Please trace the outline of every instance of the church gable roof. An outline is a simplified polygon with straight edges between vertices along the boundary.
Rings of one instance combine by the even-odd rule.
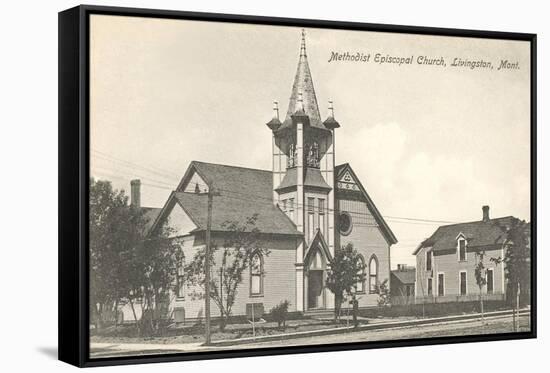
[[[291,220],[277,207],[272,203],[272,175],[270,171],[193,161],[186,172],[176,191],[172,193],[165,206],[166,209],[171,209],[170,205],[174,200],[180,205],[197,227],[196,231],[206,230],[208,194],[203,192],[197,193],[184,192],[195,172],[206,182],[208,188],[214,188],[217,193],[213,200],[212,231],[227,231],[223,224],[229,221],[236,221],[242,224],[248,218],[258,213],[256,226],[262,233],[271,234],[302,235]]]
[[[398,242],[396,237],[384,219],[358,178],[349,164],[349,162],[335,167],[335,186],[341,180],[345,181],[345,175],[349,173],[351,182],[358,187],[354,191],[362,197],[366,201],[368,208],[379,225],[388,243],[395,244]],[[337,199],[340,191],[337,187],[336,193]]]
[[[337,181],[336,179],[337,184],[336,184],[339,189],[352,191],[356,191],[360,192],[359,186],[359,182],[352,174],[350,170],[351,169],[342,169],[344,170],[340,173],[339,174],[337,170]]]

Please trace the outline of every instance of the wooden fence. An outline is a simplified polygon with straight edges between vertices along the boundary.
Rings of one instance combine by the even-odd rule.
[[[418,296],[391,296],[391,305],[399,306],[402,305],[427,304],[441,303],[460,302],[460,303],[467,302],[472,302],[479,301],[479,294],[471,294],[467,295],[458,295],[436,296],[428,296],[424,297]],[[483,294],[482,297],[484,301],[504,301],[506,298],[505,294],[501,293],[495,293],[491,294]]]

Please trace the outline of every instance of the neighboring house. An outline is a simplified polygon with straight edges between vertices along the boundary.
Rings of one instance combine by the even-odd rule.
[[[483,287],[482,293],[486,299],[495,300],[505,300],[506,286],[504,263],[496,264],[490,258],[504,258],[507,241],[507,230],[517,218],[510,216],[492,219],[489,216],[489,206],[483,206],[483,212],[482,219],[478,221],[441,226],[427,239],[420,244],[413,254],[416,256],[416,296],[417,302],[424,300],[441,302],[450,301],[464,301],[478,299],[480,292],[475,275],[475,268],[480,259],[480,253],[484,253],[484,265],[486,269],[486,275],[487,285]]]
[[[391,287],[390,292],[393,305],[400,304],[407,304],[413,302],[415,297],[415,291],[416,269],[413,267],[402,264],[397,264],[397,270],[391,271]]]
[[[283,300],[290,301],[290,311],[306,312],[310,310],[334,309],[334,295],[325,287],[326,275],[335,251],[348,243],[353,243],[365,265],[365,281],[357,284],[360,307],[376,306],[379,295],[377,285],[390,277],[390,248],[397,240],[349,164],[335,165],[335,129],[341,126],[335,119],[331,107],[328,118],[322,121],[308,64],[304,36],[302,39],[299,60],[286,116],[280,120],[276,104],[273,119],[267,123],[272,136],[272,147],[264,150],[272,156],[272,171],[193,161],[170,196],[154,221],[150,234],[163,224],[169,224],[182,242],[181,246],[188,264],[196,251],[205,245],[208,191],[211,187],[218,193],[213,199],[212,230],[213,245],[222,245],[227,234],[223,223],[229,220],[244,223],[246,218],[258,213],[256,226],[262,233],[263,248],[269,250],[269,256],[255,254],[253,260],[259,269],[248,271],[238,289],[232,314],[244,316],[248,304],[261,303],[266,311]],[[170,305],[177,321],[200,319],[204,314],[204,299],[195,296],[200,290],[180,280]],[[216,305],[211,301],[212,316],[220,315]],[[184,275],[182,266],[179,270],[179,280]]]

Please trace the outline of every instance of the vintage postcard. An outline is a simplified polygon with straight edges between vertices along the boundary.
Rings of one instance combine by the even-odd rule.
[[[531,328],[531,46],[528,41],[307,27],[92,14],[89,20],[89,157],[89,347],[90,359],[180,353],[186,353],[528,332]]]

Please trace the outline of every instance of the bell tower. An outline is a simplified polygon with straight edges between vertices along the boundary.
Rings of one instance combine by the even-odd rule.
[[[299,58],[286,115],[283,121],[280,120],[278,103],[274,101],[273,118],[266,124],[272,132],[273,176],[273,203],[281,208],[294,223],[299,231],[304,234],[304,241],[297,247],[296,254],[297,305],[298,310],[304,310],[303,292],[304,288],[304,254],[316,235],[321,234],[329,249],[330,254],[334,255],[335,230],[334,207],[335,209],[334,192],[335,143],[334,138],[335,129],[341,126],[334,118],[333,102],[329,102],[329,116],[323,123],[320,113],[307,57],[305,33],[302,29]],[[326,307],[334,306],[333,300],[327,300]]]

